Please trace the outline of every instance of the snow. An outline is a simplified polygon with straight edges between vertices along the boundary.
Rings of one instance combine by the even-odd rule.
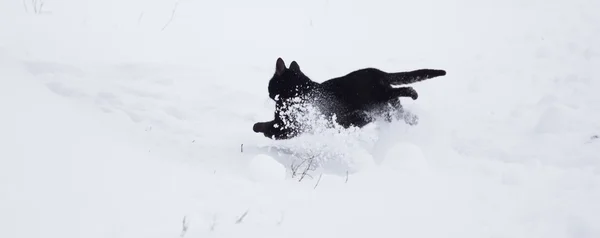
[[[381,167],[394,169],[399,170],[403,173],[419,173],[426,172],[429,167],[426,158],[421,150],[417,145],[409,143],[404,143],[400,142],[385,151],[386,154]]]
[[[285,237],[510,237],[577,238],[600,237],[600,78],[600,32],[599,1],[517,1],[429,0],[416,2],[374,1],[304,1],[300,4],[269,0],[210,3],[201,1],[81,0],[44,0],[43,12],[35,14],[31,1],[0,1],[0,185],[0,237]],[[390,125],[374,125],[340,134],[309,135],[289,141],[272,141],[252,131],[252,123],[272,119],[274,104],[267,96],[267,81],[273,73],[276,57],[298,62],[307,75],[318,81],[343,75],[362,66],[392,71],[432,68],[447,69],[448,75],[413,85],[419,94],[419,100],[402,100],[406,108],[419,117],[419,125],[412,127],[401,122]],[[312,169],[302,178],[303,165],[293,174],[291,167],[300,164],[270,147],[278,146],[318,154]]]
[[[250,164],[248,169],[251,174],[251,178],[255,181],[265,183],[283,181],[286,177],[286,168],[280,163],[272,157],[268,155],[264,154],[258,154],[251,159]]]

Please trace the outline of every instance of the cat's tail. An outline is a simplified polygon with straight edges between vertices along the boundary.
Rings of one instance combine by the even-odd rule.
[[[420,70],[408,71],[406,72],[388,73],[386,78],[390,84],[397,85],[409,84],[418,82],[437,77],[446,75],[446,70],[426,69],[418,69]]]

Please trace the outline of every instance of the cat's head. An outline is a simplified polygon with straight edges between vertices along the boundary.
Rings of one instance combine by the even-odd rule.
[[[289,68],[287,68],[282,58],[278,58],[275,67],[275,71],[272,77],[269,82],[268,87],[269,97],[274,100],[277,101],[279,97],[289,98],[298,96],[306,86],[310,84],[311,80],[300,70],[298,63],[294,61],[291,63]]]

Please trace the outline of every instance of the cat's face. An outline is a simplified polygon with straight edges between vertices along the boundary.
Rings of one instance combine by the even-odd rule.
[[[289,98],[298,96],[301,86],[306,83],[310,81],[300,70],[299,65],[294,61],[290,64],[290,68],[286,68],[284,61],[279,57],[276,63],[275,72],[273,76],[270,80],[268,86],[269,97],[277,102],[281,97],[285,98]]]

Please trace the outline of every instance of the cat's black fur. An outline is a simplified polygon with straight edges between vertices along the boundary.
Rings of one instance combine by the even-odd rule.
[[[314,106],[327,117],[336,116],[335,122],[345,128],[352,126],[362,127],[373,121],[379,116],[387,116],[387,121],[392,119],[388,117],[390,111],[401,115],[403,110],[398,97],[410,97],[415,101],[419,95],[412,87],[401,87],[395,88],[391,85],[400,85],[413,83],[447,74],[444,70],[422,69],[407,72],[389,73],[373,68],[367,68],[354,71],[344,76],[331,79],[321,83],[314,82],[302,72],[297,62],[293,61],[288,69],[282,59],[278,57],[275,72],[270,81],[268,87],[269,97],[277,103],[273,121],[254,123],[253,130],[258,133],[262,133],[267,137],[274,139],[290,139],[304,132],[304,125],[297,120],[298,113],[292,108],[299,107],[300,109],[309,104]],[[417,124],[413,117],[413,121],[406,121],[410,124]]]

